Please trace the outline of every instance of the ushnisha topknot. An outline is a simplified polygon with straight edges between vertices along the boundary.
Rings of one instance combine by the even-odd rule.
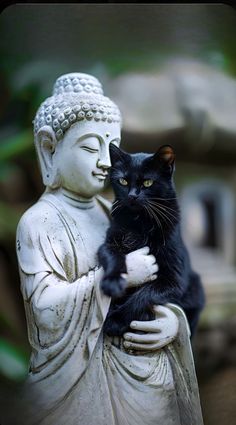
[[[53,95],[57,95],[71,92],[76,93],[84,94],[88,94],[95,93],[93,94],[104,96],[103,90],[101,84],[96,77],[87,74],[81,73],[72,73],[66,74],[58,77],[54,85],[53,90]]]
[[[35,137],[44,124],[49,126],[55,131],[55,136],[58,141],[63,138],[65,132],[71,125],[77,121],[85,120],[106,121],[110,123],[115,122],[121,122],[121,115],[117,106],[109,98],[104,96],[102,86],[98,79],[90,75],[82,73],[71,73],[60,76],[56,81],[53,88],[53,92],[52,96],[46,99],[40,106],[36,114],[34,121],[34,131]]]

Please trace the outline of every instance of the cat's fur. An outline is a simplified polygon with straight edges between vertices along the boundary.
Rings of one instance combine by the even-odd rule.
[[[112,297],[111,305],[104,326],[104,332],[110,335],[116,335],[120,336],[129,329],[129,325],[132,320],[154,320],[153,306],[158,304],[175,303],[184,309],[189,322],[192,336],[196,328],[200,312],[204,304],[204,294],[199,275],[192,270],[188,253],[182,239],[180,229],[180,213],[173,181],[173,176],[175,155],[172,148],[167,145],[161,147],[156,154],[129,154],[111,144],[110,151],[112,165],[110,173],[110,180],[115,193],[115,200],[113,204],[111,225],[107,232],[105,243],[100,248],[98,253],[99,260],[104,269],[104,277],[101,283],[101,287],[104,293]],[[154,255],[159,268],[156,280],[147,282],[140,287],[126,288],[126,280],[120,275],[126,272],[125,254],[145,246],[150,247],[150,254]],[[148,179],[154,180],[150,187],[144,187],[143,182]],[[123,178],[128,182],[128,186],[122,186],[118,179]]]

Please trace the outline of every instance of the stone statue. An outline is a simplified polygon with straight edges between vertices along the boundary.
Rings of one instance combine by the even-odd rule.
[[[156,320],[148,322],[131,322],[135,333],[129,332],[122,339],[103,336],[102,326],[109,308],[110,299],[101,292],[99,284],[104,271],[98,266],[97,251],[104,240],[109,221],[109,202],[97,194],[103,189],[110,164],[109,143],[120,144],[121,117],[118,107],[108,98],[103,95],[102,86],[96,78],[87,74],[71,73],[57,78],[52,96],[41,104],[34,121],[34,138],[43,179],[46,189],[43,195],[21,218],[17,231],[17,251],[21,281],[21,288],[24,300],[28,327],[28,334],[32,352],[28,379],[25,385],[24,396],[27,401],[24,424],[66,425],[202,425],[202,419],[197,384],[189,338],[189,328],[183,311],[176,305],[155,306]],[[148,246],[127,255],[128,286],[144,284],[159,270],[147,248]]]

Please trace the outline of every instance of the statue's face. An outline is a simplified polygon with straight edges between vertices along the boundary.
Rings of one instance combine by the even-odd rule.
[[[64,188],[84,197],[91,197],[103,189],[106,178],[108,174],[108,170],[111,165],[110,159],[109,148],[110,143],[115,143],[118,147],[120,143],[120,123],[113,123],[89,121],[77,122],[71,126],[65,134],[63,140],[58,143],[55,154],[57,166],[61,177],[61,186]]]

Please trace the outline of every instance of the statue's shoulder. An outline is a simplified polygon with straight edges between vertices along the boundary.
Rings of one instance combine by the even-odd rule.
[[[47,232],[52,226],[56,228],[61,227],[61,222],[58,216],[57,210],[51,207],[53,206],[46,201],[43,196],[38,200],[38,201],[27,210],[25,211],[20,220],[17,227],[17,233],[22,233],[26,235],[35,235],[43,232]]]

